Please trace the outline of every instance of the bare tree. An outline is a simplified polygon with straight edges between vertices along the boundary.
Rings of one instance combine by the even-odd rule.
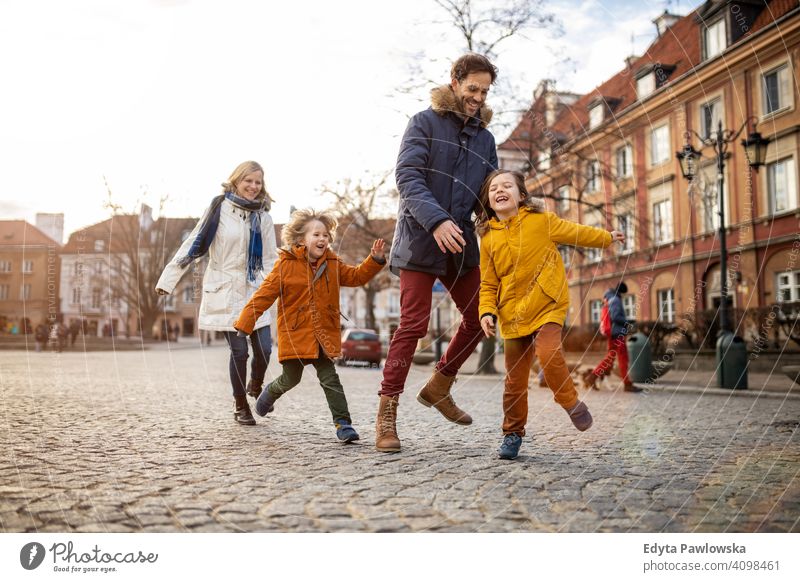
[[[110,262],[107,288],[110,296],[128,306],[128,318],[132,316],[139,326],[143,338],[152,338],[152,328],[163,310],[166,298],[155,294],[155,287],[163,269],[180,246],[183,232],[192,228],[198,219],[193,218],[167,219],[161,215],[167,199],[163,197],[159,204],[159,219],[153,220],[150,208],[142,204],[139,213],[124,213],[120,205],[115,203],[110,190],[106,207],[111,211],[109,251]]]
[[[359,263],[369,254],[374,240],[384,239],[389,249],[394,232],[397,192],[387,183],[394,172],[388,171],[381,174],[358,179],[347,178],[332,184],[325,184],[318,191],[333,201],[333,210],[339,221],[339,226],[336,244],[337,253],[350,263]],[[376,330],[375,307],[375,298],[380,291],[390,287],[390,274],[385,268],[363,287],[366,297],[366,327]]]

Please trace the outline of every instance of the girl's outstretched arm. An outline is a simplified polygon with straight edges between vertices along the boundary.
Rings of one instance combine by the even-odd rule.
[[[496,319],[497,313],[497,300],[499,284],[500,282],[496,272],[493,260],[489,249],[490,245],[487,237],[492,235],[488,234],[481,240],[480,250],[481,256],[480,260],[481,276],[481,282],[479,300],[479,314],[482,319],[484,315],[490,315]]]
[[[570,221],[562,219],[553,213],[547,213],[549,221],[549,228],[550,238],[554,243],[586,247],[605,248],[611,245],[613,241],[612,233],[604,229],[600,228],[583,225]]]

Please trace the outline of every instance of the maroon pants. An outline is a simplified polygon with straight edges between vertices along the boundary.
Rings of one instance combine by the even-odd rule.
[[[402,393],[418,340],[427,334],[431,310],[433,285],[438,278],[447,289],[462,317],[461,323],[442,358],[434,367],[444,376],[455,376],[463,363],[473,352],[483,335],[479,321],[478,310],[480,283],[480,270],[476,267],[460,277],[453,275],[441,276],[410,270],[400,270],[400,322],[391,342],[385,362],[381,387],[379,394],[390,396]]]
[[[606,356],[598,365],[593,372],[596,376],[601,377],[610,375],[615,360],[618,356],[620,373],[624,383],[629,383],[628,372],[628,354],[626,345],[625,336],[616,338],[608,337],[608,350]]]

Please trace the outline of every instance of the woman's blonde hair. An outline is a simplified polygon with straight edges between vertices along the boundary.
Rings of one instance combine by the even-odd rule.
[[[478,234],[482,236],[488,229],[488,223],[490,219],[497,218],[496,214],[489,204],[489,189],[493,180],[498,176],[508,174],[512,176],[520,193],[521,203],[519,208],[526,208],[533,212],[544,212],[545,208],[544,203],[541,199],[535,198],[528,193],[525,183],[525,178],[522,173],[514,171],[500,169],[494,171],[487,176],[480,190],[478,203],[475,209],[476,218],[475,223]]]
[[[326,212],[318,212],[310,208],[293,211],[289,221],[283,227],[281,233],[281,239],[283,244],[288,247],[294,246],[303,242],[305,235],[306,226],[313,221],[318,221],[322,223],[328,231],[330,243],[334,242],[337,225],[337,220],[330,214]]]
[[[231,192],[236,193],[239,183],[246,175],[257,172],[261,172],[263,177],[261,190],[255,199],[263,200],[267,210],[269,210],[273,200],[265,188],[265,173],[261,165],[254,161],[245,161],[238,165],[233,171],[226,182],[222,183],[223,193]]]

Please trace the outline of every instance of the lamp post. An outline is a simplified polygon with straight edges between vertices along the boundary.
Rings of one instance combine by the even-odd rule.
[[[703,147],[712,147],[716,156],[720,252],[720,326],[717,340],[732,332],[728,312],[728,285],[726,229],[724,213],[724,197],[723,193],[725,158],[728,151],[728,145],[736,140],[750,121],[754,121],[753,130],[741,143],[744,148],[748,165],[756,171],[764,164],[767,146],[770,140],[761,136],[755,129],[757,119],[753,117],[747,119],[737,131],[723,130],[722,121],[718,121],[717,131],[706,137],[701,136],[691,129],[686,132],[686,143],[681,151],[676,153],[680,163],[682,174],[691,184],[699,171],[697,161],[701,156],[701,152],[693,148],[690,142],[692,134],[697,137]],[[724,369],[722,362],[717,361],[718,369]],[[718,361],[723,354],[718,349]]]

